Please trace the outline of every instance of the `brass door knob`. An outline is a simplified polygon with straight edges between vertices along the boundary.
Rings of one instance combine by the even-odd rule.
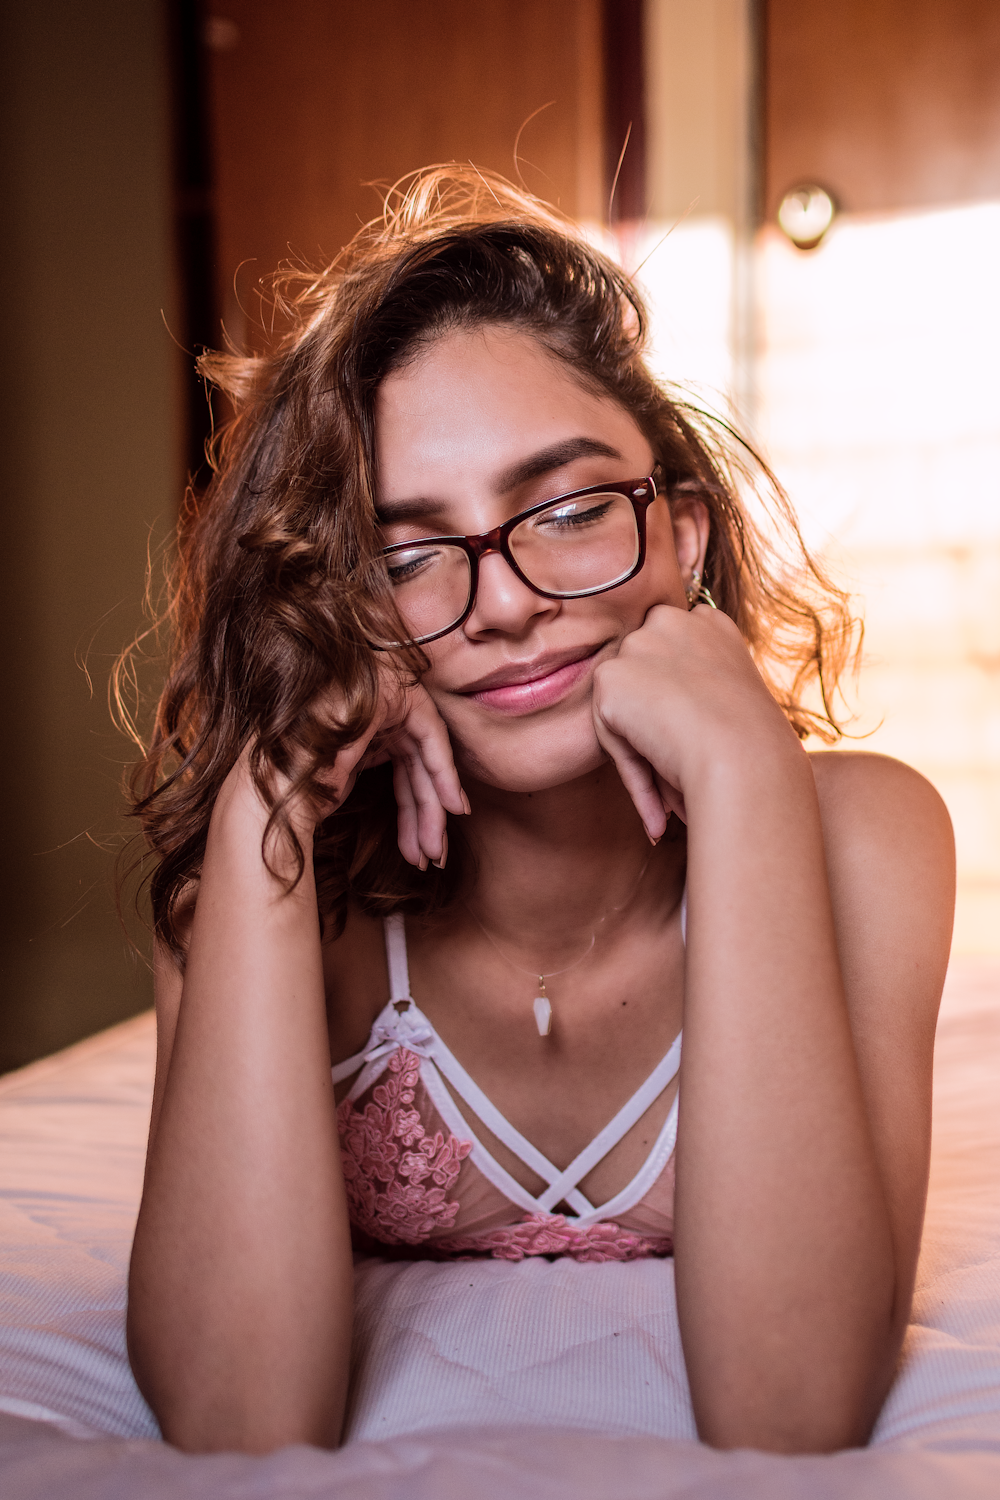
[[[789,189],[781,200],[777,216],[779,225],[788,238],[798,249],[809,250],[817,248],[829,229],[836,214],[836,208],[833,198],[825,189],[814,184],[803,184]]]

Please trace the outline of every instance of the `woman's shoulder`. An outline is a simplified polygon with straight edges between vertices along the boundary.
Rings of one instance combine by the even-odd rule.
[[[941,795],[921,773],[894,758],[869,752],[837,751],[811,754],[832,885],[836,888],[838,877],[849,878],[858,889],[879,888],[887,880],[911,902],[952,900],[954,887],[954,842],[950,817]]]
[[[944,800],[930,781],[914,768],[894,758],[873,752],[836,750],[810,753],[825,832],[829,835],[835,833],[866,843],[883,844],[888,836],[899,853],[904,853],[907,843],[914,842],[922,848],[950,856],[952,848],[952,826]]]
[[[936,1011],[951,941],[955,885],[954,844],[951,823],[944,801],[931,783],[916,770],[893,758],[873,753],[836,751],[811,755],[823,827],[829,885],[847,987],[868,992],[883,1017],[887,1006],[897,1005],[903,1014],[925,1011],[930,1022]]]

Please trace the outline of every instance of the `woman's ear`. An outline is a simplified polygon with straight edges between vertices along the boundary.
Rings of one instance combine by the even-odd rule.
[[[677,559],[684,587],[689,588],[694,573],[703,574],[710,532],[710,516],[705,502],[695,496],[680,495],[670,500],[670,513]]]

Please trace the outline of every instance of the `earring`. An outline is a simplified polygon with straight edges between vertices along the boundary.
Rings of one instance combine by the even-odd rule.
[[[706,603],[711,609],[719,609],[709,590],[702,582],[702,576],[697,569],[692,574],[691,582],[685,591],[689,609],[699,602]]]

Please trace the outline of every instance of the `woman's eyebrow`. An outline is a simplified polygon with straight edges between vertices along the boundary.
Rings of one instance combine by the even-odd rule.
[[[506,494],[522,485],[556,470],[581,457],[603,457],[620,460],[622,456],[619,450],[605,442],[583,436],[562,440],[545,448],[509,467],[497,476],[496,487],[498,494]],[[418,521],[443,509],[442,502],[429,498],[415,497],[411,499],[390,500],[377,503],[376,519],[383,524],[405,521]]]
[[[585,437],[577,437],[557,442],[503,471],[497,479],[498,493],[505,494],[523,484],[558,469],[579,458],[592,456],[619,459],[623,456],[616,448],[602,441]]]
[[[407,521],[422,521],[429,515],[439,514],[444,509],[441,501],[428,498],[414,498],[378,502],[375,507],[376,520],[380,524],[389,524]]]

